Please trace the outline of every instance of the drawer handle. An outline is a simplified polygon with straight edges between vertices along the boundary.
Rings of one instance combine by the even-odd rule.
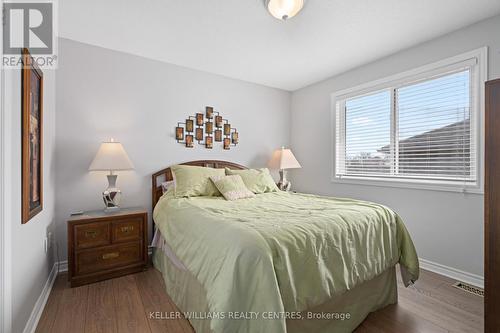
[[[85,233],[85,237],[88,238],[96,238],[97,234],[97,232],[95,231],[86,231]]]
[[[102,258],[103,260],[112,259],[119,257],[119,252],[110,252],[112,253],[107,253],[102,255]]]
[[[134,230],[134,227],[132,226],[123,226],[125,227],[121,227],[121,232],[124,233],[128,233]]]

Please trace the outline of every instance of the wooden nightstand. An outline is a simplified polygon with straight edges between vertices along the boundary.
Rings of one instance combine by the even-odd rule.
[[[82,215],[72,216],[68,221],[67,227],[68,235],[68,278],[71,283],[71,287],[77,286],[136,272],[146,270],[148,262],[147,241],[147,211],[143,209],[122,209],[116,212],[109,213],[102,211],[87,212]]]

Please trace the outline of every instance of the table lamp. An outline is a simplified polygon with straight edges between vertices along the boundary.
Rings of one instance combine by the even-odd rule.
[[[133,170],[134,167],[122,145],[120,142],[115,142],[112,138],[110,141],[101,143],[100,147],[89,168],[89,171],[109,171],[109,175],[107,175],[108,183],[108,188],[102,192],[105,207],[105,211],[112,211],[119,210],[119,205],[121,198],[121,191],[116,186],[117,175],[113,173],[114,171]]]
[[[301,166],[293,154],[290,149],[286,149],[283,147],[280,149],[275,150],[268,164],[269,168],[274,169],[278,169],[280,174],[280,180],[278,186],[281,190],[286,191],[290,190],[291,182],[286,179],[286,169],[301,168]]]

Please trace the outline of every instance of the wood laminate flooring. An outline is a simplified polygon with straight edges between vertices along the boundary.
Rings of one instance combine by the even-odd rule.
[[[178,311],[166,292],[161,273],[151,268],[144,272],[74,288],[69,287],[66,274],[60,274],[56,280],[36,330],[37,333],[121,333],[136,332],[190,333],[194,332],[188,321],[184,318],[174,319],[154,319],[149,314],[156,311],[167,313]],[[422,269],[420,278],[414,286],[405,289],[398,277],[399,302],[371,314],[357,329],[355,333],[398,333],[403,332],[407,333],[420,332],[424,333],[441,332],[483,332],[483,298],[452,287],[454,280]]]

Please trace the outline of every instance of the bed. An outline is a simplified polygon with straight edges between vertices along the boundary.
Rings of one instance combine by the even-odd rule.
[[[154,266],[162,272],[169,295],[197,332],[352,332],[371,312],[397,302],[396,265],[399,264],[403,281],[408,286],[418,278],[419,268],[416,252],[410,237],[399,216],[387,207],[373,203],[343,198],[324,197],[307,194],[276,192],[260,194],[253,198],[227,202],[221,197],[175,198],[171,192],[162,193],[161,182],[172,180],[170,167],[153,174],[153,204],[155,228],[153,260]],[[183,164],[215,168],[246,169],[242,166],[230,162],[203,160]]]

